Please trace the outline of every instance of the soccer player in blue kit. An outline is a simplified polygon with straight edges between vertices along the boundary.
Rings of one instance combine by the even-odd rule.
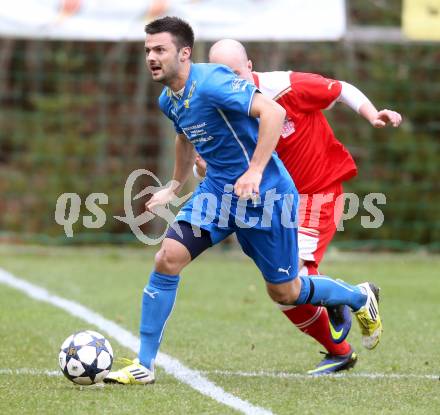
[[[363,344],[372,350],[379,341],[382,330],[378,309],[377,289],[370,282],[355,286],[323,276],[297,276],[298,266],[297,231],[295,225],[298,195],[292,179],[274,151],[280,135],[286,111],[271,99],[263,96],[254,85],[237,77],[227,66],[212,64],[194,64],[191,60],[194,37],[192,29],[185,21],[175,17],[165,17],[151,22],[145,27],[146,37],[145,45],[147,65],[154,80],[165,86],[159,99],[160,108],[174,124],[176,134],[173,185],[154,194],[146,204],[146,210],[154,213],[156,207],[165,205],[174,199],[191,173],[195,158],[195,149],[209,165],[207,176],[178,214],[175,223],[170,227],[159,251],[155,257],[155,265],[143,293],[140,332],[141,343],[138,358],[129,365],[108,375],[106,382],[125,384],[147,384],[155,381],[154,362],[162,339],[164,328],[173,308],[182,269],[205,250],[221,241],[234,232],[243,250],[256,264],[265,280],[268,293],[272,300],[283,305],[316,304],[331,306],[346,304],[351,308],[362,326]]]

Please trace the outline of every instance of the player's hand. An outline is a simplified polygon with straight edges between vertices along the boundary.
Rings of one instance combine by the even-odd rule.
[[[378,112],[376,118],[371,121],[371,124],[376,128],[382,128],[386,126],[387,124],[391,124],[393,127],[397,127],[401,124],[402,120],[402,116],[397,112],[390,110],[385,109]]]
[[[204,159],[199,155],[197,155],[195,159],[195,161],[196,171],[199,177],[203,178],[206,176],[207,166],[207,165]]]
[[[154,210],[158,207],[163,206],[173,201],[176,197],[173,187],[167,187],[167,188],[160,190],[153,194],[153,195],[149,201],[145,203],[145,208],[147,212],[155,213]]]
[[[256,200],[259,196],[259,188],[262,178],[262,173],[256,170],[250,168],[238,179],[234,186],[234,192],[239,198]]]

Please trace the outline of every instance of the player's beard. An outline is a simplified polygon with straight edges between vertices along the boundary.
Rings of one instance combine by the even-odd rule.
[[[154,79],[154,81],[159,82],[164,85],[168,86],[177,78],[179,71],[179,61],[178,56],[176,56],[175,60],[168,65],[164,67],[163,65],[162,68],[162,75],[161,75]]]

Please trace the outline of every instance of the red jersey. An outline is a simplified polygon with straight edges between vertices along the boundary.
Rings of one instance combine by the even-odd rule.
[[[350,179],[358,173],[354,160],[346,148],[337,139],[321,110],[330,106],[340,95],[342,86],[339,81],[325,78],[315,74],[295,72],[277,72],[257,73],[253,72],[254,82],[262,93],[272,98],[286,110],[286,116],[281,137],[276,149],[277,153],[291,175],[300,194],[307,194],[316,193],[336,183]]]

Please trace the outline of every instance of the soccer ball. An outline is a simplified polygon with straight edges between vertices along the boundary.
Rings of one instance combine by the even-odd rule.
[[[102,335],[93,330],[88,330],[73,334],[66,339],[61,346],[59,357],[59,364],[62,372],[72,382],[82,385],[89,385],[103,381],[110,371],[113,361],[113,351],[109,341]]]

